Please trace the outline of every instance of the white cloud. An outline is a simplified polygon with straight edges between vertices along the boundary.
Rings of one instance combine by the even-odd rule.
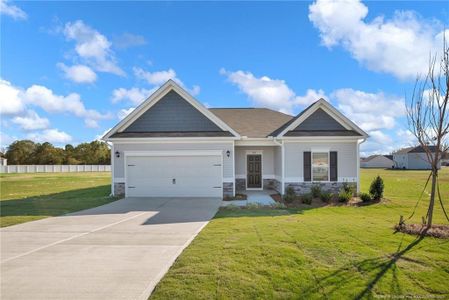
[[[192,89],[189,90],[189,93],[193,96],[195,96],[199,94],[201,90],[200,86],[196,85],[195,84],[192,88]]]
[[[429,52],[435,54],[442,48],[442,26],[437,22],[430,22],[424,20],[411,11],[396,11],[392,19],[386,19],[382,16],[378,16],[370,22],[364,20],[368,14],[368,7],[357,0],[340,1],[336,0],[319,0],[309,6],[309,19],[320,32],[322,43],[329,48],[339,45],[348,51],[359,62],[367,66],[371,70],[389,73],[401,79],[408,79],[413,78],[419,73],[425,72],[428,66]],[[446,36],[449,36],[449,30],[447,30]]]
[[[32,110],[28,110],[25,116],[17,116],[12,119],[12,122],[18,125],[24,130],[30,131],[35,130],[39,130],[46,129],[49,127],[50,123],[48,119],[46,118],[41,118],[36,112]]]
[[[8,3],[10,1],[6,0],[0,0],[0,12],[2,15],[6,15],[11,17],[16,20],[23,20],[27,19],[27,14],[20,8],[14,5],[12,5]]]
[[[17,114],[23,111],[25,107],[24,103],[20,96],[20,89],[16,88],[9,82],[5,80],[0,79],[0,111],[1,115],[12,115]]]
[[[47,142],[59,144],[67,143],[72,141],[72,137],[68,134],[64,132],[57,129],[47,129],[43,131],[35,133],[31,133],[27,135],[27,138],[32,140],[36,142]]]
[[[117,114],[118,119],[121,120],[123,119],[136,108],[133,107],[131,107],[127,109],[121,109]]]
[[[102,72],[107,72],[122,76],[126,73],[117,65],[115,56],[112,50],[110,41],[101,33],[85,24],[82,20],[78,20],[73,23],[69,22],[65,24],[63,32],[67,39],[74,40],[76,44],[75,49],[76,53],[88,64],[96,70]]]
[[[66,66],[66,65],[62,63],[58,63],[57,65],[64,73],[66,78],[73,81],[77,83],[92,83],[96,81],[97,77],[96,73],[89,67],[84,65],[80,65]]]
[[[219,73],[224,75],[244,93],[248,96],[255,106],[260,106],[278,110],[284,112],[291,113],[296,100],[296,95],[287,85],[284,80],[274,79],[264,76],[257,78],[252,73],[239,70],[240,71],[231,72],[222,68]]]
[[[16,140],[17,140],[17,138],[9,135],[5,133],[0,131],[0,150],[4,150],[6,147]]]
[[[112,103],[116,103],[120,101],[128,100],[132,102],[133,104],[137,105],[139,104],[150,96],[157,88],[157,87],[152,89],[136,88],[135,87],[130,89],[120,88],[113,90],[112,95]]]
[[[327,98],[323,90],[320,89],[320,90],[309,89],[305,92],[307,93],[303,96],[297,96],[295,102],[301,105],[303,105],[307,106],[320,99],[321,98]]]
[[[167,81],[171,79],[178,83],[182,84],[180,80],[176,77],[176,72],[172,69],[171,68],[167,70],[151,72],[143,70],[142,68],[134,67],[133,70],[136,77],[140,79],[146,80],[149,84],[156,85],[161,85]]]
[[[85,118],[84,123],[87,128],[98,128],[99,126],[98,121],[94,119],[86,119]]]
[[[335,100],[338,109],[350,119],[360,126],[364,131],[369,131],[383,129],[390,129],[395,127],[397,118],[405,116],[406,112],[404,99],[393,96],[387,96],[382,93],[369,93],[357,90],[348,88],[344,89],[339,89],[331,93],[331,99]]]
[[[124,49],[132,47],[141,46],[147,44],[146,40],[143,36],[129,33],[124,33],[119,36],[116,36],[113,40],[113,45],[117,48]]]

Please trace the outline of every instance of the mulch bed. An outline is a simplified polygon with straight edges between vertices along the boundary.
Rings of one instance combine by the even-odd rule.
[[[357,207],[361,206],[365,206],[387,201],[387,199],[376,200],[372,200],[368,202],[364,202],[358,197],[354,197],[348,202],[339,202],[338,199],[332,199],[328,202],[324,202],[319,198],[314,198],[311,205],[303,203],[300,196],[295,200],[293,202],[287,203],[283,200],[280,194],[273,194],[269,196],[271,196],[273,200],[284,205],[289,208],[321,207],[326,206],[353,206]]]
[[[433,224],[431,228],[427,228],[425,225],[419,224],[403,224],[402,226],[398,225],[395,226],[395,230],[398,232],[406,233],[408,234],[422,236],[429,236],[437,238],[445,239],[449,239],[449,225],[434,225]]]

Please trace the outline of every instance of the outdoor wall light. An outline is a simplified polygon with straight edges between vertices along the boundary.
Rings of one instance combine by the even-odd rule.
[[[117,158],[120,158],[120,153],[121,152],[117,151],[116,150],[115,155]]]
[[[227,150],[226,153],[227,157],[229,158],[231,153],[230,150]]]

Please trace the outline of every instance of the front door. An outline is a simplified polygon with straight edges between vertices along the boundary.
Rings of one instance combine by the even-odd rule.
[[[262,188],[262,172],[261,168],[262,160],[262,156],[259,154],[250,154],[252,155],[247,155],[247,188]]]

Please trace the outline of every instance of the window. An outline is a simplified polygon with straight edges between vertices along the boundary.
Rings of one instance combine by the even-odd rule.
[[[329,156],[328,152],[316,152],[312,153],[312,181],[329,181]]]

